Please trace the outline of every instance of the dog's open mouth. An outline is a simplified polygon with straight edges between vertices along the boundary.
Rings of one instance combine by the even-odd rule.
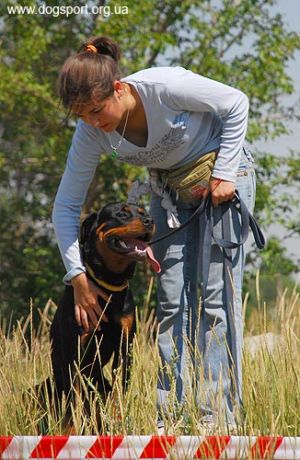
[[[160,273],[161,269],[159,262],[156,260],[151,247],[147,243],[144,239],[130,238],[121,238],[114,237],[107,240],[107,243],[110,248],[115,251],[133,258],[137,260],[141,260],[146,259],[149,263],[155,272]]]

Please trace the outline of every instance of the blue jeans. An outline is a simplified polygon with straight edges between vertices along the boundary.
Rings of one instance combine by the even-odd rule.
[[[160,412],[166,409],[172,383],[175,377],[176,398],[179,404],[184,403],[186,393],[191,387],[191,382],[188,376],[188,370],[192,367],[197,382],[194,386],[195,398],[202,410],[203,420],[217,419],[221,416],[227,423],[234,423],[236,412],[242,397],[242,373],[241,369],[243,334],[242,301],[242,286],[245,256],[245,246],[232,250],[232,271],[234,290],[234,298],[233,315],[235,327],[235,334],[236,362],[232,363],[229,340],[228,304],[224,280],[224,254],[217,244],[212,242],[208,284],[206,289],[205,310],[206,321],[200,321],[200,311],[199,304],[202,275],[203,216],[194,219],[188,226],[171,237],[158,243],[153,247],[155,255],[161,265],[162,270],[158,277],[158,304],[157,311],[159,352],[162,363],[158,384],[158,407]],[[255,195],[255,175],[252,154],[243,148],[236,184],[240,196],[251,213],[254,207]],[[167,225],[166,213],[160,204],[161,198],[153,194],[151,200],[151,213],[157,228],[156,237],[165,234],[170,230]],[[196,207],[177,201],[177,206],[180,223],[185,222],[194,211]],[[231,212],[231,237],[240,239],[239,214]],[[221,238],[220,207],[215,207],[214,212],[214,234]],[[232,394],[232,372],[233,366],[237,370],[234,384],[237,397]],[[220,406],[220,392],[222,401]]]

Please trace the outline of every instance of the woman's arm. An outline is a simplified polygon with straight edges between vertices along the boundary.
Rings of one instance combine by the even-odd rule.
[[[52,220],[58,244],[67,273],[63,280],[68,283],[72,278],[81,273],[86,271],[82,263],[79,250],[78,237],[81,209],[86,197],[87,191],[95,172],[99,159],[101,151],[101,147],[97,141],[95,129],[89,126],[83,122],[79,121],[72,140],[72,144],[69,151],[65,169],[55,200],[52,216]]]
[[[85,273],[85,268],[82,262],[79,249],[78,238],[81,208],[85,200],[89,185],[94,175],[99,159],[101,148],[96,138],[96,133],[94,129],[79,120],[72,142],[68,157],[66,166],[55,200],[52,216],[53,223],[58,244],[67,272],[64,278],[65,283],[71,283],[74,289],[75,318],[78,325],[84,328],[87,333],[91,327],[99,329],[100,320],[109,321],[103,313],[98,301],[98,295],[108,301],[108,295],[88,279]]]

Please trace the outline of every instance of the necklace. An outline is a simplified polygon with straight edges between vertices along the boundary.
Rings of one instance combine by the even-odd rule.
[[[120,147],[123,141],[125,132],[126,129],[129,116],[130,108],[128,108],[128,109],[124,125],[123,130],[121,136],[121,138],[116,146],[112,145],[111,140],[109,133],[107,133],[110,144],[111,150],[112,148],[111,157],[112,159],[116,159],[117,158],[119,153],[118,150]],[[127,94],[127,100],[128,98],[128,92]]]

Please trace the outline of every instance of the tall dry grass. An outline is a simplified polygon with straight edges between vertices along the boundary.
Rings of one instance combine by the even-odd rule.
[[[254,355],[245,349],[243,365],[243,397],[245,417],[238,427],[237,434],[255,435],[264,434],[294,436],[300,433],[300,303],[296,290],[289,292],[284,291],[277,299],[276,307],[270,311],[260,298],[258,289],[257,295],[258,308],[252,308],[246,323],[245,335],[275,333],[278,340],[273,350],[269,350],[262,338],[262,344]],[[1,355],[0,374],[0,434],[5,435],[31,435],[40,433],[42,426],[48,425],[48,434],[62,434],[62,423],[51,415],[51,411],[43,411],[32,392],[34,386],[51,375],[49,332],[50,320],[56,306],[50,301],[41,315],[39,331],[34,331],[30,314],[26,321],[21,321],[9,335],[3,323],[0,332],[0,351]],[[101,434],[150,434],[156,432],[156,386],[159,364],[159,359],[155,340],[153,315],[148,316],[144,309],[138,322],[138,329],[133,348],[133,362],[129,389],[124,397],[120,388],[120,376],[116,375],[116,383],[112,397],[105,404],[94,395],[94,410],[90,418],[83,417],[82,402],[78,401],[73,414],[76,434],[98,434],[96,419],[101,415]],[[173,392],[170,402],[170,417],[165,420],[167,429],[174,434],[202,434],[199,425],[200,412],[191,391],[184,406],[179,408]],[[245,300],[245,309],[250,308]],[[195,380],[195,375],[191,374],[190,378]]]

